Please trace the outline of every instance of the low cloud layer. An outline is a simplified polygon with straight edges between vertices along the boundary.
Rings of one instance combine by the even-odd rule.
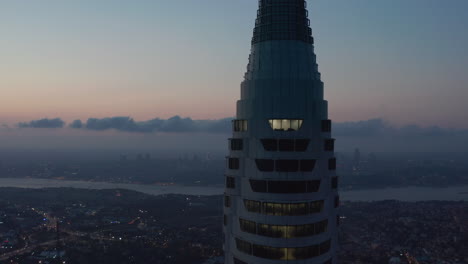
[[[401,127],[395,127],[381,119],[371,119],[369,120],[353,122],[333,123],[333,135],[337,137],[364,137],[387,136],[397,136],[410,137],[419,136],[423,137],[440,136],[468,135],[468,130],[461,130],[445,129],[438,126],[423,127],[416,125],[409,125]]]
[[[52,119],[44,118],[44,119],[29,121],[31,122],[18,123],[18,127],[23,128],[60,128],[64,127],[65,123],[62,119],[58,118]]]
[[[231,122],[232,118],[227,118],[215,120],[194,120],[190,118],[183,118],[179,116],[175,116],[168,119],[163,119],[157,118],[145,121],[136,121],[130,117],[89,118],[87,121],[75,120],[69,124],[69,128],[85,130],[98,131],[114,130],[124,132],[147,133],[163,132],[172,133],[191,133],[195,132],[212,133],[231,133]],[[371,119],[362,121],[333,123],[333,136],[338,137],[366,137],[391,136],[435,136],[468,135],[468,131],[464,130],[455,130],[445,129],[437,126],[423,127],[416,125],[410,125],[402,127],[396,127],[386,122],[382,119]],[[65,126],[65,122],[61,118],[49,119],[45,118],[24,123],[19,123],[17,127],[24,128],[61,128]]]
[[[136,121],[132,118],[128,117],[114,117],[98,119],[99,118],[90,118],[85,122],[81,122],[80,120],[76,120],[70,124],[71,128],[92,130],[95,131],[114,130],[126,132],[151,133],[157,132],[180,133],[200,132],[217,133],[226,133],[230,131],[231,118],[216,120],[194,120],[190,118],[182,118],[179,116],[175,116],[168,119],[160,119],[158,118],[146,121]]]
[[[76,120],[68,124],[67,129],[57,129],[65,127],[65,123],[61,118],[35,120],[25,123],[17,124],[21,131],[3,128],[4,133],[9,130],[8,135],[12,136],[29,135],[25,138],[41,137],[40,142],[51,135],[51,139],[47,146],[51,146],[53,142],[58,137],[66,138],[76,136],[75,141],[80,142],[81,138],[90,137],[99,139],[91,146],[124,146],[122,136],[128,140],[132,137],[136,142],[127,142],[131,145],[147,147],[149,143],[146,139],[151,138],[150,142],[158,142],[159,146],[167,146],[168,150],[176,147],[187,148],[187,143],[180,143],[184,140],[194,143],[192,138],[199,137],[196,141],[200,143],[200,151],[225,151],[225,141],[231,132],[231,118],[215,120],[197,120],[175,116],[168,119],[157,118],[145,121],[136,121],[129,117],[89,118],[87,121]],[[362,121],[334,123],[332,135],[337,139],[337,151],[348,151],[358,147],[370,151],[393,151],[424,152],[428,151],[463,152],[468,149],[468,130],[459,130],[447,129],[436,126],[424,127],[413,125],[399,127],[392,125],[381,119],[373,119]],[[101,131],[118,131],[127,133],[116,133],[109,135]],[[103,141],[103,136],[108,141],[114,142],[106,145]],[[68,140],[62,140],[53,144],[62,144]],[[48,131],[42,128],[53,128],[55,131]],[[142,134],[147,136],[143,137],[137,136]],[[136,137],[129,136],[128,133],[132,134]],[[79,146],[86,146],[85,142]],[[171,146],[168,142],[172,142]]]
[[[69,126],[72,128],[79,129],[83,127],[83,124],[81,120],[76,120],[72,122]]]

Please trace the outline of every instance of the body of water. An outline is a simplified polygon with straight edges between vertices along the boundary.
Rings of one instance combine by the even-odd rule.
[[[110,183],[100,182],[70,181],[43,179],[21,178],[17,179],[13,178],[0,178],[0,187],[29,188],[29,189],[48,188],[66,188],[89,189],[99,190],[106,189],[127,189],[151,195],[176,194],[191,195],[221,195],[224,191],[224,187],[212,187],[190,186],[175,185],[167,186],[151,185]],[[404,187],[398,188],[376,189],[350,190],[340,192],[341,199],[345,201],[370,201],[389,200],[412,201],[427,201],[432,200],[455,201],[468,201],[468,186],[454,186],[443,188],[417,187]]]

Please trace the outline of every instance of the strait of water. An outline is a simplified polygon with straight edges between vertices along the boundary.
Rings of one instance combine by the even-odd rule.
[[[224,187],[170,185],[170,186],[131,184],[124,184],[100,182],[74,181],[43,179],[21,178],[0,178],[0,188],[8,187],[34,189],[47,188],[65,188],[88,189],[98,190],[111,189],[127,189],[151,195],[175,194],[190,195],[221,195],[224,191]],[[451,187],[438,188],[424,187],[408,187],[377,189],[348,190],[340,192],[341,199],[345,201],[374,201],[389,200],[412,201],[428,201],[432,200],[451,201],[468,201],[468,186],[453,186]]]

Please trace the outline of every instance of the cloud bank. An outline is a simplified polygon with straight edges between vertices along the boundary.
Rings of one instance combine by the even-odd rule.
[[[75,120],[69,124],[69,128],[96,131],[114,130],[124,132],[149,133],[159,132],[178,133],[204,132],[209,133],[227,133],[231,131],[231,122],[232,118],[227,118],[216,120],[194,120],[190,118],[183,118],[179,116],[175,116],[168,119],[163,119],[157,118],[145,121],[136,121],[130,117],[89,118],[85,123],[80,120]],[[66,122],[59,118],[51,119],[43,118],[45,119],[34,120],[27,122],[22,122],[17,124],[17,127],[22,128],[63,128]]]
[[[90,118],[84,122],[80,120],[75,120],[69,124],[69,128],[94,131],[101,131],[114,130],[123,132],[140,133],[154,133],[158,132],[177,133],[191,133],[195,132],[210,133],[231,133],[231,120],[234,118],[227,118],[215,120],[194,120],[190,118],[183,118],[179,116],[175,116],[168,119],[163,119],[157,118],[145,121],[135,121],[132,117],[117,116],[119,117],[97,118]],[[393,126],[384,120],[379,118],[374,119],[352,122],[333,123],[333,136],[338,137],[365,137],[388,136],[422,136],[426,137],[435,136],[468,135],[468,130],[457,130],[445,129],[437,126],[423,127],[416,125],[411,125],[400,127]],[[61,118],[49,119],[45,118],[23,123],[18,123],[18,128],[63,128],[66,124]]]
[[[29,122],[19,123],[18,122],[18,127],[23,128],[60,128],[64,127],[65,123],[62,119],[58,118],[53,119],[43,118],[45,119],[34,120]]]
[[[225,150],[225,140],[231,133],[231,118],[227,118],[215,120],[197,120],[175,116],[168,119],[157,118],[145,121],[137,121],[130,117],[91,118],[85,121],[75,120],[65,128],[65,123],[61,118],[33,120],[29,122],[16,124],[19,131],[3,128],[3,135],[21,138],[20,143],[31,142],[28,146],[45,142],[46,138],[50,137],[50,141],[46,146],[59,145],[70,141],[83,142],[78,146],[87,146],[83,139],[88,137],[94,140],[91,146],[124,146],[126,141],[130,140],[127,145],[132,146],[148,147],[149,141],[158,143],[157,147],[165,146],[169,149],[176,147],[187,148],[189,144],[180,142],[190,142],[195,145],[199,143],[200,150],[211,148],[220,152]],[[427,127],[412,125],[401,127],[394,126],[382,119],[371,119],[362,121],[333,123],[332,136],[338,140],[337,151],[347,151],[357,148],[372,151],[390,151],[427,152],[431,151],[456,152],[466,152],[468,148],[468,130],[458,130],[442,128],[437,126]],[[121,133],[106,134],[102,131],[116,131]],[[48,131],[43,128],[53,128],[55,131]],[[11,140],[4,140],[3,142],[14,142]],[[35,137],[38,142],[32,142]],[[59,141],[58,137],[64,139]],[[168,142],[173,142],[170,146]]]
[[[97,119],[99,118],[90,118],[85,122],[81,122],[79,119],[70,124],[71,128],[91,130],[96,131],[115,130],[125,132],[150,133],[158,132],[179,133],[204,132],[211,133],[227,133],[230,131],[232,118],[228,118],[217,120],[194,120],[190,118],[182,118],[179,116],[175,116],[168,119],[163,119],[157,118],[145,121],[136,121],[130,117],[113,117]]]

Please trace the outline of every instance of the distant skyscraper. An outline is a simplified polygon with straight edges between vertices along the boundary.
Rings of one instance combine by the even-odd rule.
[[[331,137],[331,122],[328,118],[328,107],[323,95],[323,85],[316,60],[305,0],[260,0],[249,63],[241,88],[241,98],[237,103],[237,119],[233,121],[233,137],[229,141],[230,154],[227,159],[224,222],[226,264],[246,264],[281,263],[322,264],[337,263],[336,255],[338,246],[337,235],[339,198],[337,191],[336,160],[334,154],[334,141]]]

